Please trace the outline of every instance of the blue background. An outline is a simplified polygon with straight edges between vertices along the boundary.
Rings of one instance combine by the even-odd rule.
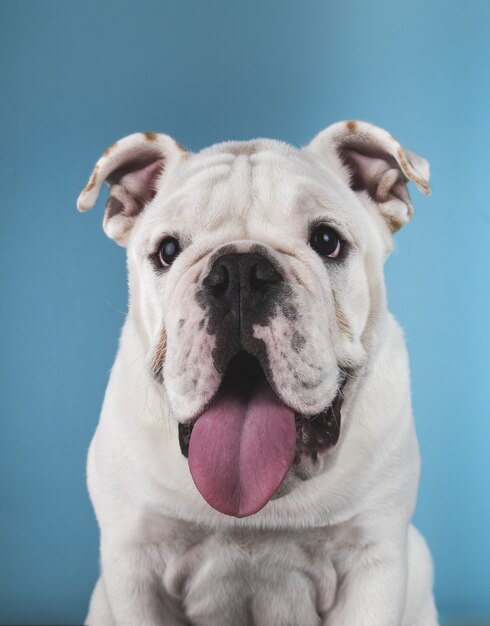
[[[101,230],[102,201],[91,214],[78,215],[74,203],[100,153],[117,138],[139,130],[167,131],[194,151],[217,140],[271,136],[302,145],[327,124],[342,119],[364,119],[389,129],[408,147],[431,160],[434,196],[426,200],[413,191],[416,217],[397,237],[397,248],[386,266],[390,306],[405,328],[411,357],[414,405],[423,458],[423,470],[416,521],[429,541],[435,559],[437,601],[445,621],[490,619],[490,424],[488,360],[490,341],[488,146],[490,135],[490,6],[487,2],[432,0],[337,1],[182,0],[153,2],[3,1],[0,5],[0,173],[1,205],[0,228],[1,331],[0,424],[0,624],[76,624],[82,621],[97,572],[98,532],[85,487],[85,456],[96,423],[126,306],[125,252],[106,239]]]

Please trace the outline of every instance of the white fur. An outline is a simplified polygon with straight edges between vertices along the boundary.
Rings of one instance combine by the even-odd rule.
[[[275,141],[220,144],[195,155],[183,155],[166,138],[161,147],[171,166],[159,179],[155,197],[123,232],[128,250],[130,308],[107,390],[100,421],[88,454],[88,486],[101,531],[101,577],[93,593],[86,624],[93,626],[247,626],[437,626],[432,592],[431,558],[420,534],[411,526],[419,475],[419,454],[411,410],[408,361],[401,329],[386,308],[382,265],[392,245],[388,214],[363,191],[353,192],[349,186],[349,173],[329,145],[326,159],[324,142],[340,141],[341,126],[335,124],[334,130],[300,151]],[[232,242],[244,252],[257,243],[265,247],[290,281],[299,320],[289,321],[280,310],[270,325],[254,327],[254,334],[265,342],[274,382],[283,400],[296,410],[312,416],[337,394],[337,363],[349,364],[359,374],[346,385],[340,441],[313,466],[304,461],[309,480],[287,476],[281,494],[253,516],[237,519],[223,515],[210,507],[197,491],[178,443],[177,423],[191,417],[213,396],[221,378],[212,366],[213,337],[198,327],[203,313],[194,299],[214,253]],[[308,222],[327,217],[350,242],[351,253],[343,266],[327,267],[308,245]],[[187,244],[168,273],[157,276],[146,258],[167,233],[180,235]],[[162,382],[155,381],[150,370],[164,325],[168,340]],[[289,348],[293,331],[302,333],[306,346],[300,356]],[[90,208],[96,197],[93,193],[82,208]],[[373,128],[363,124],[361,139]],[[141,137],[128,142],[133,152]],[[370,138],[378,142],[380,128]]]

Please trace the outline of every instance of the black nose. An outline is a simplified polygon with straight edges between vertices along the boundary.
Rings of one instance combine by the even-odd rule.
[[[243,253],[225,254],[216,260],[209,274],[204,280],[204,285],[210,289],[216,297],[225,297],[235,290],[241,290],[252,293],[267,290],[269,286],[277,283],[282,279],[281,275],[268,259],[258,254]]]
[[[249,321],[258,321],[270,307],[278,286],[283,278],[281,274],[270,261],[260,254],[244,253],[224,254],[218,258],[213,265],[208,275],[203,282],[212,305],[221,309],[222,314],[229,312],[234,313],[237,319],[243,322],[245,318],[256,318]]]

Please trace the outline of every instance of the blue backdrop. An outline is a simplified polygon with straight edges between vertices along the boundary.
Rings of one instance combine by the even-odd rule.
[[[301,145],[330,122],[351,118],[364,119],[389,129],[409,148],[430,159],[433,170],[433,196],[427,200],[414,192],[416,218],[397,237],[397,248],[387,265],[390,306],[405,328],[412,363],[414,405],[423,458],[423,472],[416,521],[428,539],[435,557],[437,601],[445,621],[490,619],[490,417],[487,362],[490,346],[488,155],[490,107],[490,6],[485,0],[453,3],[442,0],[332,0],[246,0],[118,1],[4,1],[0,3],[0,61],[1,65],[0,138],[1,421],[0,460],[0,624],[81,624],[98,568],[98,533],[85,488],[85,457],[98,414],[126,308],[125,253],[102,235],[102,206],[85,216],[75,210],[76,198],[101,152],[117,138],[139,130],[167,131],[193,150],[222,139],[270,136]]]

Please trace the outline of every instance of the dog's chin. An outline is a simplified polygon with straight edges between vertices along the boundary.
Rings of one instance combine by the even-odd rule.
[[[286,477],[294,465],[299,471],[305,456],[311,462],[336,445],[340,434],[344,376],[338,381],[338,392],[318,414],[310,416],[300,414],[284,403],[263,366],[255,356],[242,350],[230,360],[217,392],[195,419],[179,425],[179,441],[182,454],[189,459],[189,467],[196,486],[208,504],[222,513],[242,517],[255,513],[271,500],[288,492]]]

